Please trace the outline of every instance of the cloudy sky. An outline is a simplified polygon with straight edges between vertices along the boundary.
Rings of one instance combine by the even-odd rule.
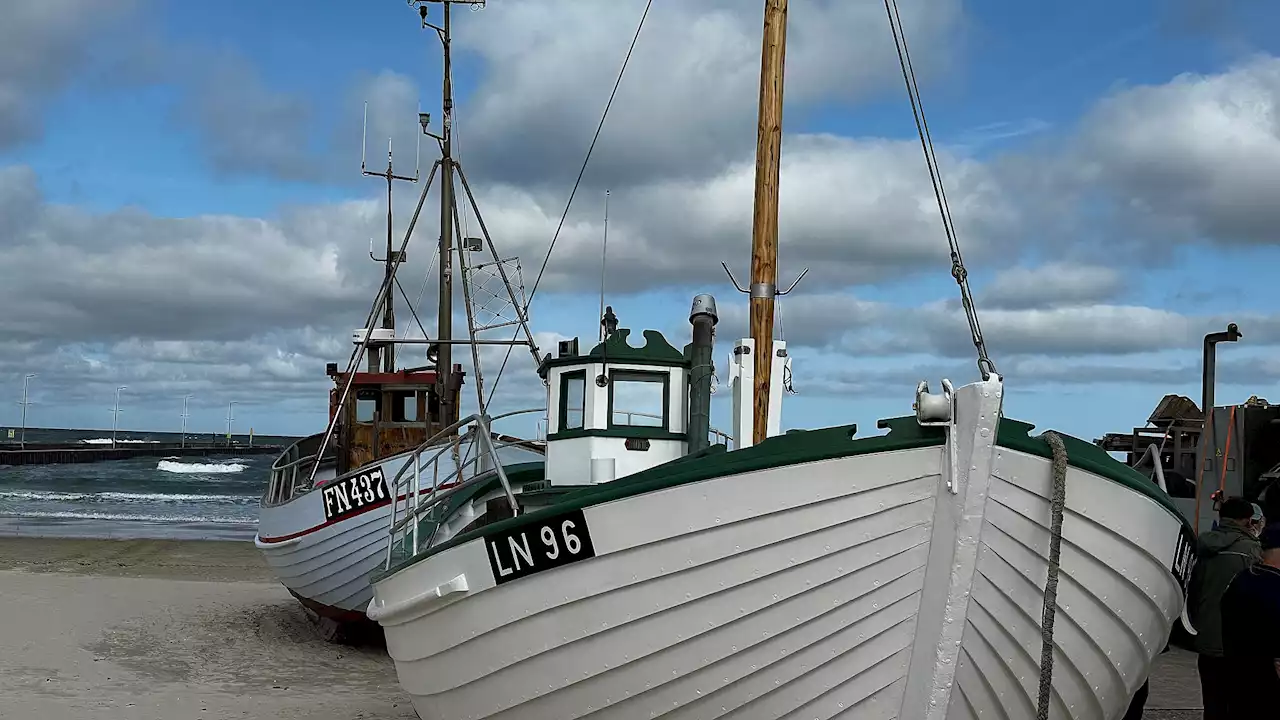
[[[362,106],[369,103],[369,156],[380,166],[387,137],[394,137],[398,170],[412,174],[417,108],[439,115],[439,44],[401,0],[356,3],[234,0],[211,4],[146,0],[0,0],[0,378],[0,424],[17,423],[23,374],[34,371],[30,426],[110,428],[114,388],[124,384],[122,427],[177,430],[183,394],[193,393],[191,429],[216,431],[234,399],[237,430],[304,435],[324,428],[327,404],[326,361],[345,365],[380,278],[368,242],[385,234],[383,185],[359,174]],[[1280,42],[1273,33],[1280,11],[1260,0],[1089,0],[1054,4],[901,0],[901,9],[989,348],[1008,385],[1006,414],[1089,438],[1141,424],[1163,393],[1199,394],[1199,347],[1203,335],[1237,321],[1245,340],[1220,352],[1218,401],[1280,396],[1280,324],[1271,289],[1280,260]],[[790,8],[781,208],[781,282],[811,268],[802,285],[780,303],[779,328],[793,351],[795,395],[788,397],[783,425],[807,427],[907,414],[917,380],[969,382],[978,374],[933,197],[880,0],[804,0]],[[721,260],[743,278],[748,271],[761,12],[760,0],[656,1],[532,306],[532,323],[545,352],[561,337],[596,338],[605,189],[611,194],[606,292],[624,327],[660,329],[678,346],[687,341],[689,300],[700,291],[716,294],[720,308],[716,425],[728,425],[724,361],[745,327],[746,302],[726,281]],[[519,256],[526,292],[533,284],[645,0],[492,0],[482,12],[455,12],[458,151],[483,216],[504,256]],[[399,277],[433,333],[436,213],[424,213]],[[514,352],[495,403],[513,409],[544,402],[528,353]],[[400,183],[395,200],[397,235],[420,188]],[[486,350],[481,362],[490,377],[503,354]]]

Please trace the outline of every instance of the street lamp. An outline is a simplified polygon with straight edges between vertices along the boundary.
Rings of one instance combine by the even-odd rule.
[[[193,396],[191,393],[184,396],[183,410],[181,416],[182,422],[181,441],[181,447],[185,448],[185,440],[187,421],[189,416],[188,409],[188,402]]]
[[[119,404],[120,398],[120,394],[123,389],[127,389],[127,386],[120,386],[116,388],[115,395],[115,405],[113,411],[112,449],[116,449],[116,438],[118,426],[118,415],[120,411]]]
[[[30,380],[38,376],[33,373],[27,373],[24,378],[24,385],[22,402],[20,403],[22,407],[22,415],[20,435],[20,448],[25,450],[25,426],[27,409],[30,404],[28,400],[28,390]]]
[[[227,422],[227,432],[226,437],[228,448],[231,444],[232,432],[232,424],[234,419],[233,412],[233,407],[238,401],[229,401],[228,405]]]

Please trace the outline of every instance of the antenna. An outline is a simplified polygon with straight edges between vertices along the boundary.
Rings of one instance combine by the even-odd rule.
[[[370,258],[384,264],[387,282],[392,282],[397,265],[404,260],[405,252],[394,250],[393,240],[392,189],[393,181],[398,180],[415,183],[419,182],[421,141],[419,136],[414,176],[398,175],[394,173],[393,154],[393,139],[388,137],[386,170],[382,172],[370,171],[366,166],[367,136],[367,118],[368,100],[364,104],[364,115],[362,135],[362,154],[361,175],[385,178],[387,189],[386,251],[386,257],[379,259],[374,255],[371,238]],[[395,372],[395,345],[388,345],[384,347],[370,347],[369,364],[369,372],[376,372],[381,364],[383,372]],[[394,338],[395,319],[392,293],[388,292],[385,302],[382,323],[382,327],[391,330]],[[420,123],[423,116],[419,113]]]
[[[601,282],[600,295],[600,304],[599,317],[604,318],[605,287],[607,252],[608,220],[610,191],[606,188],[605,192],[602,248]],[[603,323],[600,328],[599,341],[605,341],[605,331]]]

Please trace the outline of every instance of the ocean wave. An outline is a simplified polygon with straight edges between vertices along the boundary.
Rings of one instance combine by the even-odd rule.
[[[37,501],[75,502],[94,501],[159,503],[166,502],[243,504],[250,504],[258,502],[257,496],[214,494],[163,493],[99,492],[70,492],[27,490],[0,490],[0,500],[9,499]]]
[[[246,469],[247,465],[240,463],[199,463],[179,462],[167,460],[161,460],[157,465],[157,470],[174,473],[182,473],[191,474],[195,473],[214,474],[239,473]]]
[[[157,443],[160,441],[154,440],[120,439],[113,441],[117,444],[152,444]],[[83,444],[113,444],[112,438],[94,438],[92,439],[82,439],[78,441]]]
[[[203,516],[191,515],[163,516],[123,513],[64,511],[36,511],[24,512],[0,511],[0,517],[39,519],[72,519],[114,521],[144,521],[168,523],[196,523],[244,525],[253,524],[254,520],[224,516]]]

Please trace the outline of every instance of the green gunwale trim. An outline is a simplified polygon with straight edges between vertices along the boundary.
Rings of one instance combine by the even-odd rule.
[[[635,474],[601,485],[588,485],[569,493],[558,503],[520,516],[503,520],[463,534],[393,565],[383,576],[393,573],[435,554],[494,532],[499,532],[540,518],[681,485],[729,475],[856,455],[912,449],[944,444],[945,434],[941,428],[919,426],[913,416],[879,421],[879,426],[890,430],[885,435],[853,439],[858,426],[849,425],[813,430],[792,430],[749,448],[728,452],[725,445],[719,444]]]
[[[671,345],[660,332],[653,330],[644,330],[645,346],[637,348],[632,346],[626,341],[631,329],[619,328],[603,342],[599,343],[585,355],[581,355],[553,358],[549,356],[539,365],[538,374],[545,379],[550,368],[601,362],[669,367],[689,367],[690,363],[685,354]]]
[[[1167,493],[1160,490],[1153,480],[1125,464],[1113,458],[1105,451],[1093,444],[1059,432],[1067,452],[1069,465],[1095,474],[1127,487],[1150,498],[1178,518],[1186,529],[1193,531],[1192,526]],[[1052,454],[1048,445],[1038,436],[1031,436],[1030,432],[1036,425],[1016,420],[1002,418],[997,435],[997,446],[1051,459]]]
[[[550,441],[585,437],[644,438],[662,440],[687,440],[686,434],[673,432],[660,427],[646,426],[616,426],[608,429],[578,429],[564,430],[549,434],[546,439]]]
[[[720,444],[603,485],[591,485],[566,493],[560,502],[520,516],[502,520],[463,534],[395,564],[374,579],[387,576],[438,553],[487,535],[520,526],[538,519],[642,494],[714,478],[779,467],[853,456],[942,445],[945,440],[945,429],[935,426],[921,427],[913,415],[879,420],[877,427],[890,430],[884,435],[855,439],[856,424],[813,430],[794,430],[767,439],[761,444],[730,453]],[[1121,484],[1152,499],[1166,509],[1189,530],[1190,524],[1167,495],[1145,476],[1113,458],[1093,444],[1059,433],[1064,440],[1070,465]],[[997,434],[997,446],[1051,459],[1051,452],[1044,440],[1028,435],[1035,425],[1011,419],[1001,419]]]

